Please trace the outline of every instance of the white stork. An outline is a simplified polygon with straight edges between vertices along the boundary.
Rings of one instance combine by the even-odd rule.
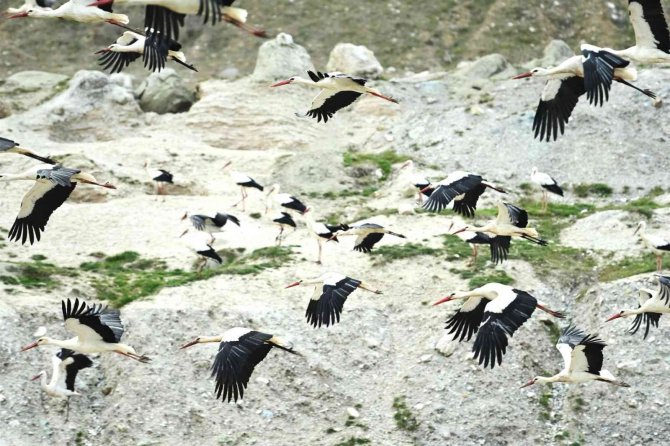
[[[332,239],[334,239],[338,236],[357,236],[355,241],[353,250],[358,252],[369,253],[371,252],[375,244],[381,240],[385,234],[387,234],[404,239],[406,236],[389,230],[378,224],[372,223],[365,223],[357,225],[344,225],[344,228],[333,235]]]
[[[90,174],[58,165],[40,165],[20,174],[0,174],[0,181],[26,180],[35,182],[31,189],[24,195],[18,215],[9,233],[8,238],[13,241],[20,241],[24,245],[28,239],[31,245],[39,241],[52,213],[65,202],[76,187],[78,183],[89,184],[111,189],[117,188],[109,183],[101,184]]]
[[[286,286],[286,288],[295,287],[301,285],[314,285],[313,293],[310,299],[305,315],[308,323],[315,328],[325,325],[327,327],[333,324],[340,322],[340,316],[343,310],[343,306],[348,296],[358,288],[377,294],[383,294],[381,291],[366,283],[335,272],[327,272],[316,278],[312,279],[301,279]]]
[[[234,171],[230,171],[230,175],[233,181],[236,185],[240,186],[241,192],[241,200],[233,205],[234,208],[241,203],[243,213],[245,210],[245,202],[248,197],[246,190],[248,188],[256,189],[262,192],[264,191],[264,187],[252,178],[246,174]],[[232,164],[232,162],[228,161],[224,166],[223,171],[227,170]]]
[[[218,336],[199,336],[181,346],[181,350],[197,344],[208,343],[220,343],[216,356],[212,365],[212,376],[216,380],[215,389],[216,399],[221,398],[222,402],[236,401],[242,398],[254,368],[266,357],[270,350],[275,347],[295,355],[301,355],[278,337],[268,334],[241,327],[235,327]]]
[[[472,256],[468,263],[468,266],[475,266],[478,253],[478,245],[489,245],[491,252],[491,260],[495,263],[499,263],[506,259],[506,253],[502,251],[498,257],[498,250],[493,250],[494,246],[498,249],[498,245],[491,244],[492,237],[483,232],[475,232],[466,230],[454,224],[453,220],[448,229],[448,235],[454,235],[464,242],[470,245],[472,252]]]
[[[101,55],[99,59],[99,65],[103,66],[103,70],[110,70],[110,73],[118,73],[141,56],[145,67],[154,72],[158,72],[165,68],[167,60],[171,60],[193,71],[198,71],[195,67],[186,63],[185,55],[181,50],[181,44],[174,40],[164,37],[157,33],[148,33],[146,36],[133,31],[126,31],[112,44],[96,52]]]
[[[200,232],[184,237],[189,232],[187,231],[183,232],[179,238],[182,238],[189,249],[199,256],[199,262],[196,271],[199,275],[202,271],[210,259],[219,265],[223,264],[223,260],[213,247],[208,243]]]
[[[645,326],[644,340],[646,338],[652,325],[657,327],[661,316],[665,313],[670,313],[670,277],[667,276],[657,275],[657,280],[658,286],[656,290],[641,288],[639,291],[638,307],[635,309],[622,310],[609,317],[606,321],[607,322],[620,318],[635,316],[635,318],[629,332],[635,334],[644,322]]]
[[[533,167],[531,174],[531,181],[536,184],[540,186],[543,190],[542,209],[546,210],[548,206],[548,192],[558,195],[562,197],[564,195],[564,191],[555,179],[548,174],[543,172],[538,171],[537,167]]]
[[[6,15],[16,14],[31,10],[39,10],[37,9],[46,10],[51,10],[53,5],[56,3],[56,0],[24,0],[24,3],[18,8],[7,8]]]
[[[310,210],[298,199],[288,193],[280,193],[280,184],[273,184],[270,188],[266,196],[266,213],[277,204],[284,208],[295,211],[303,215]]]
[[[230,214],[224,213],[217,213],[214,217],[198,214],[189,216],[187,211],[181,218],[182,221],[188,218],[192,226],[198,231],[204,232],[210,235],[210,244],[214,242],[215,239],[213,234],[223,232],[224,228],[228,221],[240,227],[240,222],[238,218]],[[186,234],[190,229],[186,229],[181,235],[180,237]]]
[[[111,7],[102,8],[94,7],[89,7],[90,0],[70,0],[55,9],[31,9],[8,16],[11,18],[21,18],[25,17],[61,19],[83,23],[108,23],[119,26],[125,27],[129,22],[128,16],[123,14],[117,14],[112,12]]]
[[[34,153],[30,150],[22,147],[16,142],[9,139],[0,137],[0,153],[11,153],[20,154],[37,160],[46,164],[53,165],[57,163],[52,159],[40,156]]]
[[[313,100],[309,111],[304,115],[315,118],[319,122],[322,120],[326,122],[338,111],[350,105],[359,98],[362,94],[370,94],[394,103],[398,103],[398,101],[390,97],[384,95],[375,89],[366,86],[367,79],[356,77],[341,73],[326,73],[307,71],[310,79],[306,79],[298,76],[292,77],[286,80],[275,83],[270,87],[277,87],[290,84],[300,84],[321,89],[319,93]]]
[[[469,341],[473,334],[477,334],[473,347],[474,357],[479,359],[479,364],[493,368],[497,362],[500,366],[508,344],[508,336],[512,336],[531,316],[536,308],[540,309],[558,318],[564,318],[563,314],[549,309],[543,304],[539,303],[536,298],[524,291],[516,289],[510,286],[497,283],[489,283],[471,291],[455,292],[432,304],[437,305],[457,299],[466,300],[461,307],[447,322],[446,329],[450,329],[449,334],[454,334],[454,339],[460,342],[464,340]]]
[[[538,383],[543,384],[558,382],[573,384],[582,383],[596,380],[622,387],[631,387],[627,384],[618,380],[608,371],[603,369],[603,350],[606,344],[596,336],[587,334],[575,327],[569,326],[563,330],[556,346],[564,359],[564,370],[551,377],[537,376],[521,387],[522,388]]]
[[[660,272],[662,269],[663,255],[670,253],[670,241],[667,239],[655,234],[648,234],[646,231],[647,223],[641,220],[638,224],[634,234],[638,234],[644,245],[656,255],[656,262],[657,272]]]
[[[322,264],[322,257],[323,243],[331,240],[339,243],[337,236],[338,231],[344,231],[350,228],[347,224],[330,225],[320,222],[316,222],[310,214],[305,214],[305,220],[306,224],[312,235],[316,240],[318,244],[318,258],[316,262],[318,264]]]
[[[430,185],[420,191],[424,193],[431,188],[432,192],[429,197],[423,205],[424,209],[434,212],[442,212],[453,200],[453,210],[457,213],[467,217],[473,217],[475,213],[476,208],[479,197],[489,188],[497,191],[501,193],[506,193],[504,190],[483,179],[482,176],[473,173],[462,171],[455,171],[449,175],[443,180],[434,185]]]
[[[427,199],[432,194],[433,190],[430,186],[431,186],[431,182],[425,175],[415,172],[414,169],[415,166],[413,160],[409,160],[402,164],[401,169],[408,169],[410,172],[409,179],[408,177],[409,182],[414,188],[418,189],[418,202],[422,204],[424,200],[424,195]]]
[[[584,78],[585,60],[584,56],[573,56],[555,67],[551,68],[535,68],[528,72],[517,75],[512,79],[520,79],[532,77],[547,78],[536,112],[532,128],[535,138],[549,142],[558,138],[559,130],[562,135],[572,113],[582,95],[588,92],[588,98],[593,105],[601,105],[609,96],[611,81],[607,81],[608,77],[604,76],[594,79],[589,79],[588,84]],[[624,84],[655,100],[656,96],[652,91],[639,89],[628,81],[637,80],[637,72],[627,61],[612,55],[608,70],[612,72],[612,79]]]
[[[155,169],[149,165],[148,159],[144,164],[144,168],[148,175],[154,183],[156,188],[154,192],[158,195],[165,195],[165,188],[167,184],[174,184],[173,182],[174,178],[173,174],[166,170],[162,169]]]
[[[76,335],[73,339],[61,340],[45,337],[41,337],[34,342],[23,347],[20,351],[25,351],[43,345],[52,345],[82,353],[91,353],[114,352],[143,363],[151,362],[149,357],[137,354],[134,348],[120,342],[124,329],[118,310],[104,307],[100,304],[90,306],[83,301],[76,299],[74,303],[69,299],[61,302],[65,328]]]
[[[280,216],[273,219],[273,222],[279,225],[280,229],[279,233],[275,239],[275,241],[280,247],[283,240],[283,234],[287,227],[293,227],[295,232],[297,227],[296,222],[290,214],[286,212],[281,212]]]

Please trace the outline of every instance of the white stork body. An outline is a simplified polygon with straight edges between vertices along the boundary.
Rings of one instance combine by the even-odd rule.
[[[24,0],[24,3],[18,8],[11,8],[11,7],[7,9],[7,14],[16,14],[24,12],[31,10],[51,10],[53,5],[57,2],[54,0]]]
[[[89,7],[90,0],[70,0],[53,10],[49,9],[32,9],[12,15],[10,18],[32,17],[37,18],[46,18],[61,19],[83,23],[108,23],[125,25],[129,23],[128,15],[112,13],[96,7]]]
[[[656,262],[657,272],[661,272],[662,268],[663,255],[670,253],[670,241],[663,237],[653,234],[648,234],[646,231],[647,222],[640,221],[634,234],[638,234],[644,245],[656,255]]]
[[[357,225],[346,225],[333,236],[333,239],[339,236],[357,236],[355,241],[353,250],[358,252],[369,253],[371,252],[375,244],[379,242],[383,237],[386,234],[401,238],[406,238],[406,236],[389,230],[380,225],[373,223],[364,223]]]
[[[285,286],[289,288],[301,285],[315,285],[306,313],[307,322],[315,328],[325,325],[327,327],[332,324],[339,323],[344,304],[349,295],[359,288],[378,294],[382,294],[381,291],[362,281],[351,278],[339,273],[333,272],[327,272],[316,278],[312,279],[302,279]]]
[[[606,322],[621,318],[630,317],[634,316],[635,318],[629,332],[635,334],[644,322],[645,328],[644,338],[645,340],[652,325],[657,327],[662,314],[670,313],[670,277],[658,275],[657,280],[658,285],[656,290],[641,288],[639,291],[638,308],[634,309],[622,310],[609,317]]]
[[[20,147],[19,143],[9,139],[0,137],[0,153],[11,153],[20,154],[37,160],[46,164],[53,165],[57,163],[49,158],[48,158],[37,155],[30,150],[22,147]]]
[[[271,87],[276,87],[291,84],[300,84],[315,88],[322,89],[319,93],[313,100],[310,109],[305,115],[315,118],[319,123],[322,119],[325,123],[339,110],[350,105],[358,99],[362,94],[368,94],[376,96],[391,102],[397,103],[398,101],[382,94],[378,91],[372,88],[366,86],[367,79],[356,77],[341,73],[326,73],[307,71],[310,79],[306,79],[298,76],[271,85]]]
[[[315,221],[310,213],[305,214],[305,222],[311,234],[316,240],[318,244],[318,255],[317,264],[322,264],[322,259],[323,243],[331,240],[339,243],[339,241],[336,234],[340,231],[348,229],[348,226],[343,224],[335,225],[330,225]]]
[[[536,377],[521,387],[526,387],[538,383],[542,384],[558,382],[577,384],[596,380],[623,387],[629,387],[629,385],[616,379],[610,372],[602,368],[603,360],[603,350],[606,344],[595,336],[586,334],[582,331],[569,325],[563,330],[556,346],[564,359],[564,367],[562,371],[551,377]]]
[[[475,356],[484,367],[494,367],[496,363],[500,365],[508,344],[508,338],[530,318],[536,308],[540,309],[556,317],[563,318],[562,314],[549,309],[528,293],[503,284],[495,283],[489,283],[472,291],[460,292],[455,292],[435,303],[435,305],[459,299],[465,300],[458,312],[448,320],[446,329],[450,329],[450,334],[454,334],[454,339],[469,341],[473,335],[477,334],[473,348]]]
[[[548,192],[561,196],[565,195],[563,190],[555,179],[548,174],[543,172],[538,171],[537,167],[533,167],[531,174],[531,181],[536,184],[540,186],[543,190],[543,195],[542,206],[543,210],[546,210],[548,205]]]
[[[246,209],[245,202],[248,196],[246,189],[250,188],[259,190],[260,192],[264,191],[264,187],[248,175],[246,174],[234,171],[230,171],[230,176],[233,182],[240,187],[241,191],[241,200],[233,205],[234,208],[241,203],[243,213]],[[229,161],[224,167],[224,171],[233,163]]]
[[[266,201],[266,214],[270,209],[274,209],[276,204],[285,209],[292,210],[304,215],[309,210],[298,198],[286,193],[280,193],[280,188],[279,184],[273,184],[267,194]]]
[[[81,395],[75,391],[74,384],[78,371],[92,366],[91,360],[83,354],[76,354],[71,350],[65,349],[61,349],[56,355],[52,356],[52,374],[51,379],[47,382],[47,372],[43,370],[32,380],[40,379],[40,383],[42,390],[50,396],[65,399],[75,395]]]
[[[174,184],[174,178],[173,174],[166,170],[162,169],[158,169],[154,168],[149,165],[148,159],[144,164],[144,168],[148,175],[155,184],[155,193],[158,195],[164,195],[166,191],[165,190],[167,184]]]
[[[488,187],[502,193],[506,193],[502,189],[485,180],[479,175],[473,173],[462,171],[455,171],[450,174],[443,180],[434,185],[427,186],[422,192],[432,189],[429,197],[423,205],[424,209],[435,212],[442,212],[453,200],[453,210],[459,214],[473,218],[479,197],[484,193]]]

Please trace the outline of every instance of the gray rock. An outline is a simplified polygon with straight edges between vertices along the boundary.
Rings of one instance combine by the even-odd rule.
[[[136,91],[136,95],[139,101],[140,106],[144,112],[154,112],[159,114],[172,113],[180,113],[188,111],[195,102],[196,98],[194,92],[173,69],[168,68],[157,73],[153,73],[142,82]]]
[[[550,42],[544,49],[544,51],[541,65],[544,67],[556,66],[568,58],[573,56],[574,52],[566,42],[556,39]]]
[[[364,46],[347,43],[338,43],[331,52],[327,66],[327,71],[337,71],[353,75],[373,78],[377,78],[383,73],[384,69],[371,50]]]
[[[279,33],[275,39],[264,43],[260,48],[258,53],[256,65],[252,77],[253,80],[261,82],[267,82],[291,77],[297,75],[304,75],[305,71],[314,69],[310,56],[304,47],[294,43],[291,35],[283,33]]]
[[[69,77],[64,75],[39,71],[26,71],[13,74],[8,78],[5,83],[0,86],[0,99],[5,104],[5,109],[10,111],[10,113],[3,113],[7,116],[13,112],[23,111],[43,103],[66,88]]]
[[[470,63],[462,65],[455,73],[458,76],[470,79],[486,79],[496,77],[507,77],[514,72],[513,68],[501,54],[491,54],[480,58]]]

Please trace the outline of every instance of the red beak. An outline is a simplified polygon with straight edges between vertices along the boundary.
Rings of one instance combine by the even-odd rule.
[[[432,305],[434,306],[451,301],[452,299],[453,301],[453,294],[450,295],[445,297],[439,300]]]
[[[88,6],[93,7],[98,7],[107,5],[113,3],[113,0],[96,0],[96,1],[88,5]]]
[[[7,18],[11,19],[24,17],[28,17],[28,13],[26,12],[20,12],[22,13],[13,14],[15,15],[11,15]]]
[[[38,346],[38,342],[36,341],[34,342],[23,347],[22,347],[20,351],[26,351],[30,349],[34,348]]]
[[[431,185],[428,186],[420,190],[420,193],[423,193],[431,189],[433,189],[433,186]]]
[[[525,78],[532,77],[532,72],[526,72],[513,77],[512,79],[514,80],[521,79]]]
[[[530,380],[530,381],[520,387],[520,388],[524,388],[532,385],[536,383],[535,382],[534,380]]]
[[[297,282],[294,282],[286,286],[285,289],[297,286],[301,284],[301,282],[299,281],[295,281]]]
[[[197,337],[196,339],[195,339],[184,344],[180,347],[180,349],[184,349],[194,345],[198,343]]]
[[[271,85],[270,87],[276,87],[290,84],[291,82],[291,80],[284,80]]]
[[[455,235],[459,233],[467,231],[467,228],[463,228],[458,230],[451,234],[454,235]]]
[[[34,381],[40,378],[42,376],[39,374],[31,378],[31,381]]]
[[[95,52],[94,54],[102,54],[112,51],[108,48],[104,48],[100,50]]]
[[[608,322],[619,318],[622,317],[620,313],[617,313],[612,315],[604,322]]]

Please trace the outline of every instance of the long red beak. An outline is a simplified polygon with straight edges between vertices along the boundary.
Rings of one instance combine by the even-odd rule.
[[[535,382],[534,380],[530,380],[530,381],[520,387],[520,388],[524,388],[532,385],[536,383]]]
[[[28,13],[26,12],[20,12],[22,13],[13,14],[15,15],[11,15],[7,18],[11,19],[24,17],[28,17]]]
[[[608,322],[619,318],[622,317],[620,313],[617,313],[612,315],[604,322]]]
[[[459,233],[464,232],[468,229],[467,228],[463,228],[461,229],[460,229],[452,233],[452,235],[455,235]]]
[[[439,300],[432,305],[434,306],[448,302],[454,299],[453,294],[450,295],[445,297]]]
[[[102,54],[112,51],[108,48],[104,48],[100,50],[95,52],[94,54]]]
[[[529,78],[527,77],[532,77],[532,72],[526,72],[513,77],[512,79],[514,80],[518,79]]]
[[[98,0],[94,2],[88,5],[88,6],[93,7],[98,7],[107,5],[113,3],[113,0]]]
[[[420,193],[423,193],[431,189],[433,189],[433,186],[431,185],[428,186],[420,190]]]
[[[40,378],[42,376],[39,374],[31,378],[31,381],[34,381]]]
[[[36,341],[34,342],[23,347],[22,347],[20,351],[22,352],[34,348],[38,346],[38,342]]]
[[[297,282],[294,282],[286,286],[285,289],[293,287],[300,285],[301,282],[299,281],[295,281]]]
[[[292,82],[289,80],[284,80],[271,85],[270,87],[276,87],[290,84]]]
[[[184,344],[180,347],[180,349],[184,349],[194,345],[198,343],[197,337],[196,339],[195,339]]]
[[[399,101],[391,97],[375,92],[368,92],[371,94],[375,96],[386,100],[397,104],[399,103]]]

